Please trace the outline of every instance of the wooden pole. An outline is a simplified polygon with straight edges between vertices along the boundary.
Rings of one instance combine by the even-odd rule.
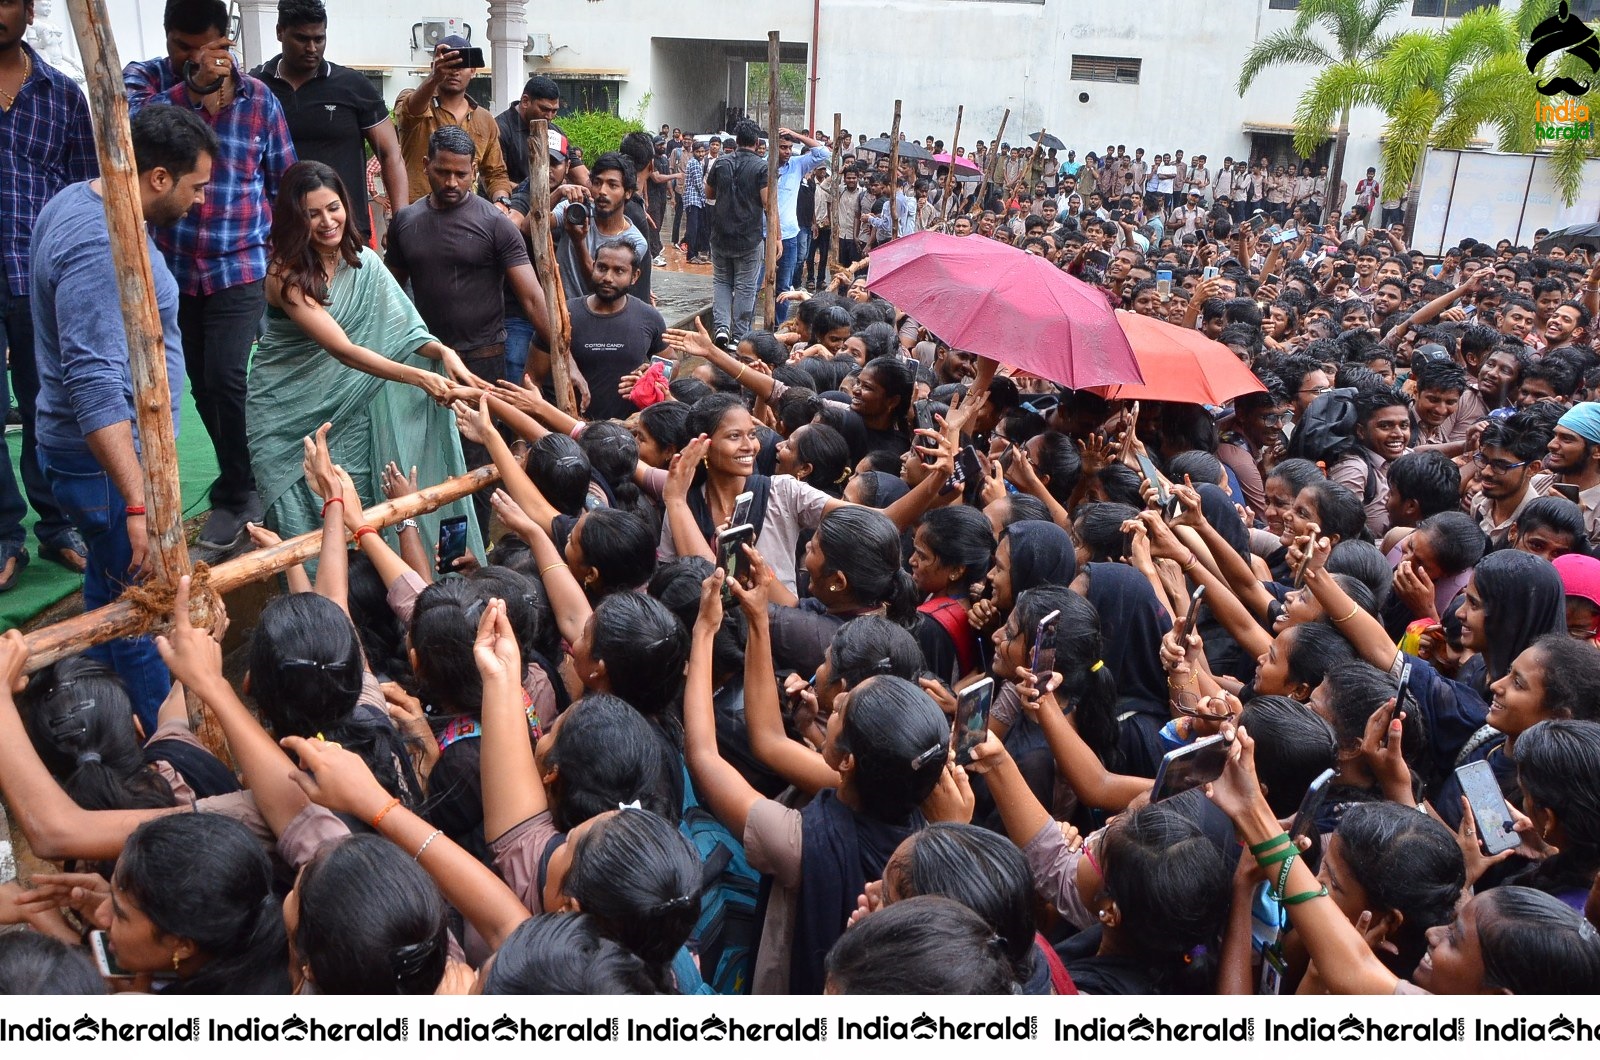
[[[768,113],[768,173],[767,234],[765,250],[765,281],[763,285],[763,309],[767,330],[775,329],[777,321],[777,268],[782,240],[779,218],[779,200],[778,187],[781,164],[780,153],[788,147],[778,136],[781,120],[781,109],[779,76],[780,70],[780,31],[774,30],[768,33],[769,102]]]
[[[1014,197],[1018,186],[1026,182],[1031,171],[1032,165],[1037,157],[1046,130],[1042,127],[1038,140],[1030,150],[1021,172],[1017,180],[1012,182],[1007,190],[1006,197],[1008,202]]]
[[[165,351],[165,339],[155,294],[129,122],[129,111],[115,44],[103,0],[73,0],[68,4],[85,71],[101,170],[101,191],[116,272],[134,396],[135,419],[142,451],[144,498],[126,498],[127,504],[144,504],[148,531],[153,543],[144,568],[155,581],[173,584],[191,568],[183,530],[181,493]]]
[[[899,237],[898,213],[899,177],[899,154],[902,101],[896,98],[894,106],[893,119],[890,134],[891,147],[890,154],[889,207],[891,240]]]
[[[1000,153],[1000,145],[1009,117],[1010,109],[1006,107],[996,136],[992,144],[990,162],[988,170],[984,177],[984,198],[986,199],[989,186],[995,183],[1001,162]]]
[[[34,631],[26,636],[30,651],[27,670],[33,672],[89,647],[136,633],[141,628],[142,614],[127,600],[119,600],[95,610]],[[266,549],[256,550],[220,564],[210,570],[209,586],[219,594],[263,579],[315,555],[321,547],[321,527]],[[479,491],[499,480],[498,470],[491,464],[403,497],[364,510],[364,522],[380,528],[426,513]]]
[[[964,105],[958,105],[958,113],[955,126],[955,131],[947,151],[950,161],[944,185],[941,212],[942,216],[949,218],[951,211],[951,197],[956,171],[957,150],[964,112]]]
[[[830,238],[831,243],[829,261],[835,269],[839,262],[839,246],[841,237],[839,221],[840,215],[840,202],[843,193],[842,164],[840,145],[842,138],[842,122],[840,113],[835,112],[833,116],[833,134],[831,142],[831,173],[829,186]]]
[[[530,123],[529,190],[530,203],[527,222],[531,248],[530,256],[547,304],[551,331],[548,341],[552,381],[558,406],[569,415],[576,416],[578,412],[569,370],[570,322],[559,269],[555,259],[551,221],[549,174],[548,121],[540,119]]]

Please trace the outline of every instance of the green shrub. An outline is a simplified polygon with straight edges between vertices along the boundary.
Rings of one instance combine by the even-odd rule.
[[[647,131],[642,121],[649,105],[650,96],[642,98],[632,114],[624,117],[609,113],[595,111],[564,113],[556,120],[571,142],[582,149],[585,160],[591,163],[602,154],[617,150],[627,133]]]

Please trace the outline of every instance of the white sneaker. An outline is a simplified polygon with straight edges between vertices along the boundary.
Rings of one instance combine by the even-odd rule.
[[[656,267],[664,267],[667,265],[667,261],[664,255],[658,255],[653,260],[653,265]]]

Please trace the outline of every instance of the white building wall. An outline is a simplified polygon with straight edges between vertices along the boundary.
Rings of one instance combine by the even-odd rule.
[[[1256,38],[1293,23],[1294,12],[1268,10],[1268,0],[1144,0],[1138,4],[1057,0],[821,0],[815,110],[817,125],[828,129],[837,110],[850,131],[874,135],[889,128],[894,98],[904,100],[902,128],[909,135],[950,140],[957,104],[966,105],[962,144],[992,139],[1005,107],[1012,111],[1005,139],[1015,144],[1043,125],[1082,154],[1113,144],[1207,154],[1212,164],[1249,148],[1245,124],[1288,125],[1310,68],[1277,69],[1264,74],[1242,100],[1233,88],[1242,59]],[[814,0],[534,0],[528,4],[528,29],[550,37],[550,57],[524,59],[525,72],[615,77],[620,83],[620,109],[627,114],[648,94],[647,125],[667,123],[704,131],[727,94],[729,42],[765,47],[767,30],[778,29],[785,42],[810,45]],[[390,70],[383,87],[388,99],[418,82],[427,56],[410,48],[414,23],[451,16],[470,24],[474,42],[488,49],[488,4],[482,0],[325,0],[330,13],[329,57],[347,65]],[[124,61],[162,51],[161,0],[107,0]],[[1073,53],[1142,59],[1139,85],[1073,81],[1070,72]],[[1367,165],[1377,165],[1380,117],[1369,110],[1355,114],[1345,173],[1352,184]],[[1417,28],[1440,22],[1406,17],[1393,20],[1390,29]],[[66,24],[64,9],[50,17]],[[252,65],[268,56],[246,55]]]

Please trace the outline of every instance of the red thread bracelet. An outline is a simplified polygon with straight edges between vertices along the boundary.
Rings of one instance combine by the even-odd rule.
[[[330,497],[325,503],[322,508],[322,518],[326,519],[328,509],[332,504],[337,503],[343,504],[343,497]]]
[[[365,525],[355,530],[354,539],[358,544],[364,534],[377,534],[379,530],[369,525]]]
[[[130,505],[125,508],[125,514],[129,516],[137,515],[142,516],[146,515],[146,507],[143,505],[134,506]]]

